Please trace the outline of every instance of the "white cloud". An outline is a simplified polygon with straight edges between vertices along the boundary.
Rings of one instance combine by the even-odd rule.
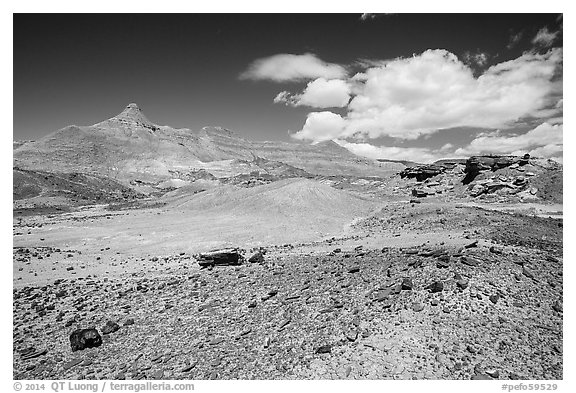
[[[411,147],[407,148],[401,147],[377,146],[367,143],[354,143],[341,140],[334,140],[339,144],[355,154],[361,156],[374,159],[406,160],[421,163],[431,163],[443,157],[426,148],[419,148]]]
[[[349,103],[351,89],[349,84],[345,81],[337,79],[329,80],[320,78],[313,81],[309,82],[302,94],[296,95],[292,95],[286,91],[279,93],[274,100],[275,103],[283,102],[288,105],[295,106],[308,106],[318,108],[344,107]]]
[[[533,37],[532,43],[536,45],[540,45],[544,47],[548,47],[552,45],[552,44],[556,38],[559,32],[558,31],[554,32],[549,31],[547,27],[543,27],[545,28],[540,29],[534,38]]]
[[[322,119],[314,115],[315,127],[306,126],[293,136],[312,140],[343,139],[355,136],[374,138],[388,136],[404,139],[415,139],[423,135],[432,134],[441,129],[458,127],[503,128],[509,127],[523,117],[551,116],[558,112],[541,110],[550,107],[550,96],[561,94],[562,84],[551,81],[562,60],[562,48],[555,48],[544,54],[526,53],[516,59],[491,66],[480,76],[474,77],[472,70],[453,54],[445,50],[429,50],[409,58],[394,59],[370,68],[348,80],[352,87],[352,99],[347,107],[347,115],[343,118],[338,115],[339,127],[322,127],[319,123]],[[314,129],[322,130],[315,135]],[[331,121],[333,117],[323,116]]]
[[[546,122],[523,134],[506,136],[498,132],[483,135],[477,137],[466,147],[456,150],[456,154],[463,155],[471,155],[485,153],[514,154],[521,154],[528,153],[532,155],[539,156],[549,157],[557,155],[563,151],[563,124],[551,124]]]
[[[453,144],[449,143],[447,143],[443,145],[440,149],[442,151],[448,151],[454,148]]]
[[[315,112],[309,113],[302,129],[298,133],[292,136],[298,139],[306,139],[313,140],[317,142],[335,139],[332,136],[341,132],[345,125],[345,120],[340,115],[327,111]]]
[[[251,64],[245,72],[240,75],[240,79],[267,80],[278,82],[296,81],[309,80],[318,78],[335,79],[341,79],[347,77],[347,70],[342,66],[337,64],[324,62],[312,53],[302,54],[303,55],[285,54],[280,54],[256,60]]]

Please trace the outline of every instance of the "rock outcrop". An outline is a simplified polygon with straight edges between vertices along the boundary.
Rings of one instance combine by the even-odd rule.
[[[504,168],[514,166],[522,166],[529,163],[530,155],[526,153],[523,157],[508,155],[494,155],[472,156],[466,162],[465,170],[466,176],[463,180],[464,184],[468,184],[474,180],[482,171],[495,171]]]

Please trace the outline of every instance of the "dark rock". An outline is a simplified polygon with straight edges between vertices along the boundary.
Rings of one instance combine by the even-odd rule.
[[[237,265],[241,265],[244,259],[240,253],[238,249],[224,249],[198,254],[198,263],[201,267],[205,267],[219,265],[227,266],[230,265],[234,266]]]
[[[120,329],[120,327],[116,322],[109,320],[106,324],[102,329],[102,333],[105,334],[109,334],[115,332]]]
[[[502,249],[498,248],[494,246],[491,246],[489,249],[490,252],[493,253],[497,254],[501,254],[503,253]]]
[[[264,261],[264,256],[262,252],[258,251],[248,258],[248,261],[252,263],[263,263]]]
[[[552,309],[557,312],[560,313],[564,312],[563,311],[563,304],[561,300],[559,299],[552,305]]]
[[[468,249],[471,248],[477,247],[478,244],[478,240],[476,240],[464,246],[464,248]]]
[[[496,304],[500,297],[500,295],[496,294],[489,296],[489,300],[494,304]]]
[[[92,328],[88,328],[86,329],[78,329],[72,332],[70,336],[70,340],[72,351],[82,350],[88,348],[99,347],[102,343],[102,338],[96,329]]]
[[[360,268],[358,267],[353,267],[349,269],[348,272],[349,273],[356,273],[360,271]]]
[[[444,285],[442,281],[435,281],[427,286],[426,289],[430,291],[432,293],[440,292],[443,291],[444,287]]]
[[[328,345],[323,345],[321,346],[316,348],[314,352],[317,354],[320,354],[331,353],[332,347],[330,344],[326,344]]]
[[[409,278],[404,278],[401,284],[401,289],[404,290],[412,290],[413,288],[413,283],[411,279]]]

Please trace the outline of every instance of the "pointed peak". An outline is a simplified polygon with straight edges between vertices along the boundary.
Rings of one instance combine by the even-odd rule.
[[[126,125],[134,126],[147,127],[145,128],[157,129],[156,125],[149,120],[148,119],[136,103],[129,103],[121,113],[106,121],[107,122],[122,123]]]
[[[136,121],[140,121],[144,120],[146,123],[150,123],[150,122],[136,103],[130,103],[120,114],[116,116],[116,118],[120,118],[131,119]]]

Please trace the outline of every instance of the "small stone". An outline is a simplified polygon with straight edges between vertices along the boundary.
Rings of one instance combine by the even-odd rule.
[[[115,322],[111,320],[110,319],[102,329],[102,333],[104,334],[108,334],[113,333],[120,329],[120,326]]]
[[[348,272],[349,273],[356,273],[360,271],[360,268],[358,267],[353,267],[349,269]]]
[[[82,362],[82,359],[77,358],[66,362],[63,366],[64,370],[68,370]]]
[[[332,346],[328,344],[327,345],[323,345],[319,347],[316,348],[315,351],[316,354],[320,354],[331,353]]]
[[[494,304],[496,304],[500,297],[500,295],[496,294],[489,296],[489,300]]]
[[[534,275],[532,271],[525,266],[523,266],[523,269],[522,274],[531,279],[534,279]]]
[[[347,366],[344,373],[346,378],[350,376],[352,370],[351,366]]]
[[[457,287],[463,290],[467,288],[469,283],[468,280],[462,279],[460,279],[456,281]]]
[[[485,374],[474,374],[471,379],[474,380],[492,380],[492,379],[489,375]]]
[[[464,264],[469,266],[474,267],[478,266],[480,263],[481,262],[477,259],[469,256],[462,256],[460,259],[460,261]]]
[[[129,318],[124,322],[124,326],[128,326],[136,324],[135,323],[135,322],[133,318]]]
[[[409,278],[404,278],[401,285],[401,289],[404,290],[412,290],[413,288],[413,283],[411,279]]]
[[[248,261],[252,263],[263,263],[264,261],[264,257],[263,253],[258,251],[248,258]]]
[[[563,304],[561,300],[559,299],[552,305],[552,309],[557,312],[560,313],[564,312],[563,311]]]
[[[444,286],[442,281],[436,281],[425,287],[432,293],[434,293],[443,291]]]
[[[419,302],[416,302],[412,304],[412,307],[413,311],[418,312],[422,311],[424,309],[424,305],[423,304]]]
[[[358,331],[355,329],[350,329],[346,334],[346,338],[350,341],[352,342],[356,340],[358,336]]]
[[[470,248],[474,248],[478,246],[478,240],[476,240],[464,246],[464,248],[468,249]]]

